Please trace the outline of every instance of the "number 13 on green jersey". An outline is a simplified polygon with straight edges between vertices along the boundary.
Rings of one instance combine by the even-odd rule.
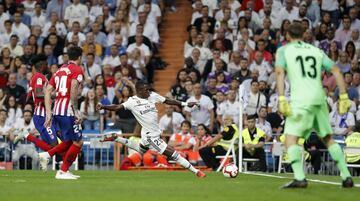
[[[313,45],[302,42],[293,42],[279,48],[276,53],[275,67],[282,68],[287,72],[287,75],[290,82],[291,104],[293,106],[298,106],[319,105],[324,103],[325,99],[325,95],[321,79],[321,71],[323,70],[330,71],[334,63],[323,51]]]

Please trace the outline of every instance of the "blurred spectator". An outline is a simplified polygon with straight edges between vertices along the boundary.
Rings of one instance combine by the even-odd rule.
[[[41,4],[39,3],[35,3],[37,2],[32,0],[28,0],[24,2],[23,1],[24,5],[26,5],[25,2],[31,1],[33,6],[26,8],[25,13],[27,13],[30,17],[31,15],[31,26],[37,25],[41,27],[42,28],[44,27],[47,20],[45,15],[42,11]],[[31,10],[32,9],[34,10]]]
[[[73,3],[67,7],[66,7],[64,16],[64,20],[65,24],[68,28],[72,28],[74,22],[78,22],[81,28],[83,29],[86,27],[89,22],[89,12],[87,6],[86,6],[79,1],[81,0],[73,0]],[[61,20],[62,18],[60,13],[60,15],[59,14]]]
[[[270,74],[273,70],[272,68],[266,60],[264,60],[263,53],[259,51],[258,50],[255,54],[255,56],[254,60],[251,65],[250,63],[249,70],[252,71],[256,70],[260,73],[259,74],[258,80],[261,81],[267,81]]]
[[[31,168],[33,169],[37,169],[38,163],[38,153],[36,150],[35,146],[32,144],[18,143],[16,147],[15,146],[15,151],[13,151],[12,158],[15,167],[20,168],[20,158],[26,156],[30,158],[31,158]],[[32,118],[32,111],[28,110],[24,110],[24,112],[23,117],[17,119],[13,126],[15,129],[22,130],[29,132],[34,131],[35,127]]]
[[[65,16],[65,11],[67,7],[71,5],[70,0],[50,0],[48,3],[46,8],[47,18],[50,18],[52,12],[56,12],[57,15],[61,21],[63,21]]]
[[[7,112],[7,117],[6,122],[7,120],[7,125],[13,126],[17,120],[23,116],[23,113],[18,102],[16,100],[15,96],[11,95],[9,96],[8,96],[4,106]]]
[[[84,101],[81,103],[80,107],[80,111],[82,115],[84,128],[86,130],[99,130],[102,134],[104,123],[104,118],[102,114],[98,111],[97,112],[95,108],[98,102],[98,100],[93,89],[88,90],[88,91]]]
[[[310,21],[311,19],[311,23],[314,27],[318,25],[320,21],[320,8],[317,1],[309,0],[305,0],[307,8],[306,18],[307,17]]]
[[[169,105],[165,105],[165,114],[160,118],[159,123],[160,129],[166,134],[170,134],[179,133],[180,131],[181,123],[185,120],[183,116],[179,113],[174,111],[174,106]]]
[[[266,135],[266,141],[270,141],[271,138],[272,140],[273,135],[272,137],[273,130],[272,132],[271,124],[266,120],[267,116],[267,108],[263,106],[262,107],[261,106],[257,115],[258,116],[256,120],[256,127],[261,129]]]
[[[203,124],[199,124],[197,128],[197,130],[195,140],[196,141],[193,149],[196,153],[197,152],[201,149],[205,147],[205,145],[211,146],[214,144],[206,144],[212,139],[211,135],[211,131]]]
[[[120,58],[118,54],[118,47],[116,45],[112,45],[110,51],[110,55],[104,57],[102,64],[103,65],[109,65],[113,68],[115,68],[115,67],[120,65]]]
[[[203,71],[202,76],[205,82],[208,76],[211,72],[215,71],[216,67],[215,61],[219,59],[221,60],[223,68],[226,70],[227,68],[227,63],[220,58],[221,57],[221,53],[219,49],[216,48],[212,50],[212,58],[211,58],[207,60]],[[200,51],[200,55],[201,57],[201,53]]]
[[[346,139],[345,141],[346,147],[360,147],[360,122],[359,120],[355,122],[354,132],[349,135]],[[346,154],[346,159],[347,163],[352,164],[359,164],[360,162],[360,155],[358,154]],[[360,172],[358,168],[353,168],[356,177],[360,175]]]
[[[258,158],[259,160],[259,167],[254,170],[259,170],[263,172],[266,172],[267,168],[266,167],[266,161],[265,154],[263,146],[264,146],[265,140],[266,135],[264,131],[257,127],[256,126],[256,120],[255,115],[248,115],[247,118],[247,125],[248,127],[242,131],[243,145],[243,158]]]
[[[342,45],[340,41],[336,39],[335,38],[335,32],[333,28],[328,28],[327,32],[326,33],[326,39],[320,42],[319,47],[321,49],[325,52],[328,53],[329,51],[331,42],[335,41],[334,42],[336,43],[337,49],[341,49]]]
[[[321,4],[321,11],[330,15],[331,22],[337,26],[338,24],[338,20],[340,12],[339,11],[339,2],[336,0],[329,0],[327,1],[322,1]]]
[[[6,122],[7,116],[7,112],[5,109],[1,108],[0,109],[0,161],[4,161],[6,162],[10,161],[11,157],[11,151],[9,143],[10,134],[14,129],[11,128]]]
[[[343,24],[343,26],[341,29],[340,27],[336,30],[335,35],[335,40],[339,41],[341,43],[342,47],[346,47],[345,46],[346,41],[350,40],[351,36],[351,32],[353,32],[350,30],[351,24],[351,20],[349,16],[343,16],[342,20]]]
[[[200,83],[196,83],[193,88],[194,90],[194,95],[189,98],[188,98],[186,102],[198,102],[199,106],[194,108],[185,107],[186,119],[191,122],[191,124],[193,128],[193,130],[201,123],[207,126],[212,131],[214,128],[214,109],[213,111],[214,106],[210,98],[206,96],[201,93],[201,85]]]
[[[209,16],[209,7],[205,5],[202,6],[201,12],[202,16],[195,19],[194,23],[193,23],[197,28],[198,32],[202,31],[201,30],[201,24],[205,22],[209,24],[209,33],[214,34],[215,23],[216,23],[215,19],[213,17]]]
[[[259,90],[259,82],[255,80],[252,80],[251,83],[251,89],[249,94],[245,95],[245,100],[244,102],[246,106],[245,109],[245,114],[250,115],[252,115],[257,114],[258,110],[262,107],[260,106],[266,106],[266,98]]]
[[[240,52],[238,51],[234,51],[232,55],[232,57],[228,66],[228,72],[233,76],[235,73],[240,72],[241,68],[241,62],[242,58]]]
[[[215,157],[225,155],[231,144],[233,140],[237,139],[239,136],[239,132],[237,127],[233,122],[231,116],[225,116],[224,118],[223,127],[224,127],[223,131],[218,134],[213,138],[203,145],[203,147],[199,151],[201,157],[206,165],[216,171],[220,164],[220,160]],[[215,147],[213,144],[216,143]]]
[[[23,49],[24,48],[20,45],[19,44],[19,37],[17,35],[13,34],[14,35],[11,35],[9,44],[7,44],[2,48],[8,48],[10,51],[12,57],[22,56],[24,54]]]
[[[350,135],[355,125],[355,119],[353,114],[349,112],[347,112],[344,114],[339,114],[339,113],[338,109],[334,110],[329,114],[329,116],[331,125],[334,132],[333,138],[339,140],[344,140],[346,136]]]
[[[359,98],[359,95],[357,89],[355,87],[351,86],[352,80],[352,74],[350,72],[346,72],[345,74],[344,72],[344,80],[348,95],[349,95],[349,99],[355,102],[357,102]],[[335,99],[338,99],[339,94],[339,90],[338,87],[337,87],[333,95]]]
[[[179,101],[186,101],[188,97],[187,94],[185,87],[186,77],[187,79],[187,73],[185,69],[181,69],[177,74],[176,80],[176,84],[172,86],[170,90],[171,96],[175,99]]]
[[[199,159],[197,154],[193,150],[193,148],[196,142],[195,138],[190,134],[191,129],[191,125],[190,122],[185,120],[181,124],[181,131],[177,133],[173,133],[170,138],[168,144],[173,147],[176,150],[184,157],[188,159],[190,163],[195,164],[197,163],[198,159]]]
[[[0,4],[0,25],[4,25],[5,21],[9,20],[10,18],[9,14],[6,11],[5,13],[4,5],[2,4]],[[5,32],[5,28],[4,26],[0,26],[0,33],[1,33]]]
[[[112,119],[113,123],[115,123],[114,127],[117,128],[121,129],[123,133],[131,133],[133,132],[136,125],[136,120],[132,113],[128,110],[122,109],[122,110],[114,112],[112,112]],[[113,104],[120,104],[125,102],[129,99],[128,98],[134,95],[134,87],[131,87],[125,83],[121,84],[123,85],[117,84],[115,88],[115,93],[116,95],[113,101]]]
[[[284,2],[284,6],[280,11],[278,15],[278,20],[281,22],[286,19],[290,20],[292,22],[294,20],[298,19],[299,8],[295,6],[295,0],[285,0]]]
[[[16,100],[14,101],[18,102],[21,96],[24,96],[26,91],[25,90],[23,87],[17,84],[17,74],[15,73],[11,73],[9,76],[8,83],[7,87],[5,89],[5,93],[11,96],[14,96]]]
[[[149,49],[143,42],[143,37],[141,34],[137,34],[135,38],[136,42],[128,46],[127,50],[126,50],[128,54],[134,55],[131,57],[133,57],[140,53],[141,54],[137,56],[140,60],[140,62],[142,62],[144,66],[148,64],[149,63],[151,54]],[[136,53],[135,49],[137,49],[141,51],[137,53]]]
[[[68,32],[65,25],[62,21],[59,21],[59,18],[56,12],[51,12],[49,18],[50,20],[47,21],[44,26],[42,30],[42,36],[44,37],[48,36],[49,30],[52,26],[55,26],[56,30],[56,31],[58,35],[63,37],[63,36],[67,35]]]
[[[236,100],[236,92],[232,90],[229,90],[227,93],[226,97],[227,99],[219,105],[218,106],[217,115],[217,119],[220,124],[223,125],[224,117],[227,116],[231,116],[233,120],[233,124],[234,122],[237,126],[239,123],[239,107],[240,103],[237,101]]]
[[[215,65],[215,69],[210,72],[207,76],[207,78],[214,77],[216,78],[216,75],[220,74],[218,73],[223,73],[224,75],[224,82],[226,83],[230,83],[231,79],[231,77],[230,73],[227,72],[224,65],[222,60],[220,59],[215,59],[214,61]],[[206,76],[205,72],[204,70],[204,75],[202,76]],[[206,80],[207,79],[203,80],[206,81]]]
[[[22,22],[22,18],[21,13],[17,12],[18,13],[15,13],[13,17],[14,19],[14,23],[12,25],[12,29],[16,34],[18,37],[20,43],[21,43],[30,36],[30,30],[28,26],[31,24],[27,25]]]

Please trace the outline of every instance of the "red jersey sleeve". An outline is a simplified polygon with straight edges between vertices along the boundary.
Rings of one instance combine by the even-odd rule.
[[[53,75],[50,80],[49,83],[49,84],[55,88],[56,88],[55,79],[54,80],[55,76],[56,75]]]
[[[76,79],[80,84],[83,81],[84,77],[82,68],[76,65],[73,65],[73,68],[71,68],[72,74],[71,79]]]

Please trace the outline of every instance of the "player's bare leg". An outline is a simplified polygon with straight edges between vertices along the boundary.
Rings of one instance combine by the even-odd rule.
[[[291,166],[293,170],[295,179],[292,181],[284,185],[282,188],[306,188],[307,186],[307,181],[306,181],[304,172],[303,168],[302,151],[302,147],[297,144],[298,141],[298,137],[291,135],[286,135],[286,137],[285,144],[287,148],[287,152],[291,163]]]
[[[346,164],[343,152],[340,146],[332,139],[331,135],[327,135],[327,136],[323,138],[323,142],[324,142],[328,149],[329,153],[334,161],[335,161],[337,166],[340,171],[340,175],[342,179],[342,186],[345,188],[351,188],[354,186],[353,181],[351,177],[350,173],[346,165]]]
[[[167,156],[167,157],[172,159],[182,166],[183,167],[191,171],[197,175],[195,176],[202,178],[206,176],[206,174],[199,170],[194,167],[189,161],[182,157],[179,153],[174,150],[174,148],[168,145],[167,146],[164,152],[163,151],[163,155]]]

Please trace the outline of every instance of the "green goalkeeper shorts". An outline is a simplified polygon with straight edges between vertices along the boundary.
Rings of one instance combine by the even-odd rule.
[[[301,106],[302,107],[291,106],[291,115],[286,118],[285,127],[284,133],[287,135],[291,135],[306,139],[310,136],[312,130],[315,129],[319,137],[322,138],[328,135],[333,133],[330,123],[329,119],[329,115],[328,108],[325,101],[323,105]]]

